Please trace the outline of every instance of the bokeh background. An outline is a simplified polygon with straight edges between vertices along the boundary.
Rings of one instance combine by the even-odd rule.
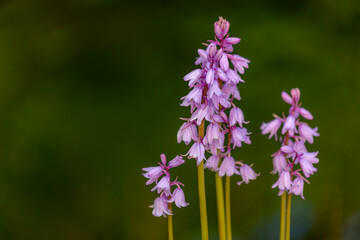
[[[360,111],[360,1],[298,0],[266,1],[131,1],[123,2],[116,0],[15,0],[0,2],[0,238],[10,240],[43,240],[167,239],[167,219],[153,217],[149,206],[156,196],[145,183],[141,168],[156,165],[162,152],[170,158],[187,152],[188,146],[176,143],[176,133],[182,122],[179,117],[189,117],[189,109],[180,107],[180,98],[188,92],[187,85],[181,78],[194,68],[194,61],[202,42],[213,38],[213,23],[220,15],[231,22],[231,35],[243,38],[234,51],[252,61],[244,76],[246,83],[240,85],[242,99],[239,104],[250,124],[252,144],[234,152],[235,157],[254,164],[261,176],[249,185],[236,186],[237,176],[232,182],[232,214],[234,239],[278,239],[280,199],[271,187],[277,178],[269,174],[272,169],[271,154],[279,147],[277,143],[260,134],[259,127],[263,121],[269,121],[273,112],[279,114],[288,107],[280,97],[281,91],[297,87],[301,88],[303,105],[314,114],[313,126],[318,126],[321,135],[308,150],[320,150],[318,172],[310,178],[312,184],[305,186],[305,201],[295,196],[292,207],[292,239],[342,239],[351,240],[360,239],[359,123]],[[187,200],[190,204],[187,208],[175,209],[174,225],[176,239],[200,239],[196,169],[194,160],[189,160],[175,171],[184,183]],[[218,239],[213,173],[206,172],[206,183],[209,223],[211,239]]]

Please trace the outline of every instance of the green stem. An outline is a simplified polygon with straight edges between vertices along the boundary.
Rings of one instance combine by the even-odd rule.
[[[290,192],[287,196],[287,202],[286,219],[286,238],[284,239],[289,240],[290,240],[290,229],[291,213],[291,198],[292,194]]]
[[[208,228],[207,215],[206,200],[205,189],[204,168],[204,161],[202,161],[198,166],[197,168],[198,172],[198,181],[199,201],[200,212],[201,228],[201,232],[202,240],[208,240]],[[202,123],[199,127],[199,137],[204,137],[204,128],[205,126],[204,119]]]
[[[168,215],[168,238],[169,240],[173,240],[173,222],[172,215]],[[168,207],[171,212],[172,210],[172,205],[173,204],[169,203]]]
[[[231,215],[230,198],[230,177],[226,177],[225,186],[225,192],[226,210],[226,224],[227,240],[232,240],[231,220]]]
[[[218,173],[215,173],[216,192],[217,202],[218,219],[219,233],[219,240],[226,240],[225,217],[224,201],[223,184],[222,178],[220,177]]]
[[[280,236],[279,238],[280,240],[284,240],[285,238],[285,222],[286,206],[286,193],[284,192],[281,197],[281,204],[280,221]]]

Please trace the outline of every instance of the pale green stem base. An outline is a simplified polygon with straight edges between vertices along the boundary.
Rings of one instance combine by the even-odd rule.
[[[225,192],[226,210],[226,224],[227,240],[232,240],[231,220],[231,213],[230,196],[230,177],[226,177],[225,184]]]
[[[281,240],[285,240],[285,223],[286,207],[286,193],[283,193],[281,197],[281,204],[280,221],[280,234],[279,239]]]
[[[218,221],[219,233],[219,240],[226,240],[225,218],[224,199],[223,186],[223,182],[221,177],[215,171],[216,194],[217,200]]]
[[[168,238],[169,240],[173,240],[173,222],[172,215],[168,215]],[[170,202],[168,206],[170,211],[172,211],[172,205]]]
[[[291,214],[291,199],[292,195],[291,193],[287,195],[287,201],[286,218],[286,238],[284,239],[289,240],[290,240],[290,230]]]

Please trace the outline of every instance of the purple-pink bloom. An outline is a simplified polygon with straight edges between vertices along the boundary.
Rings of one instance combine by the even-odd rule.
[[[294,136],[295,131],[296,133],[295,117],[293,115],[289,115],[286,119],[283,125],[282,132],[280,133],[285,134],[287,132],[288,132],[290,136]]]
[[[300,158],[299,161],[299,163],[304,174],[307,178],[311,176],[309,175],[314,175],[312,174],[318,170],[314,167],[313,166],[311,162],[310,162],[305,158]]]
[[[306,123],[300,123],[298,128],[300,136],[302,137],[311,144],[313,143],[313,138],[314,136],[317,137],[320,135],[317,131],[318,129],[317,127],[313,128],[309,127]]]
[[[233,157],[225,157],[219,169],[219,171],[218,173],[220,177],[223,177],[226,173],[226,176],[230,177],[231,176],[235,174],[233,173],[237,173],[238,175],[238,172],[235,166],[235,161]]]
[[[197,165],[199,165],[204,158],[205,160],[205,149],[202,143],[198,142],[195,142],[190,149],[187,154],[189,159],[192,158],[198,159],[197,160]]]
[[[299,108],[299,111],[300,115],[309,120],[312,120],[313,118],[312,114],[307,110],[304,108]]]
[[[291,188],[291,181],[290,172],[286,170],[282,170],[284,171],[281,171],[279,178],[276,183],[271,187],[273,188],[278,187],[280,189],[281,193],[286,190],[290,190]]]
[[[177,134],[177,140],[179,144],[182,140],[187,146],[193,139],[193,141],[197,141],[198,136],[197,129],[196,125],[192,123],[184,122],[186,123],[183,123],[179,130]]]
[[[219,167],[219,160],[220,160],[219,156],[215,155],[213,155],[209,157],[204,166],[206,168],[214,172],[218,171]]]
[[[243,181],[236,183],[239,185],[244,182],[247,184],[251,181],[249,180],[254,180],[261,174],[256,174],[254,170],[248,165],[246,164],[244,164],[240,166],[240,174],[243,180]]]
[[[291,191],[290,189],[289,193],[292,193],[296,195],[301,196],[301,198],[305,200],[304,196],[303,195],[304,181],[301,177],[297,177],[293,182],[292,186],[291,187]]]
[[[289,96],[286,92],[283,91],[281,94],[281,96],[285,102],[291,105],[294,103],[293,100],[293,98]]]
[[[274,174],[279,173],[286,167],[287,163],[285,156],[279,151],[273,155],[273,166],[274,170],[270,173]]]
[[[189,205],[190,204],[185,201],[185,198],[183,190],[179,187],[173,191],[172,196],[169,201],[170,203],[175,202],[175,204],[178,208],[185,207]]]
[[[231,127],[237,123],[242,127],[243,122],[244,124],[244,117],[243,113],[241,109],[236,107],[237,108],[233,108],[230,110],[229,119],[229,123]]]
[[[165,175],[157,184],[151,191],[153,191],[157,190],[158,194],[159,193],[163,191],[167,197],[168,196],[170,195],[170,177],[169,175]]]
[[[251,144],[251,141],[249,136],[247,136],[251,133],[248,133],[246,128],[232,127],[231,128],[231,142],[234,144],[234,149],[235,147],[235,146],[240,147],[242,146],[242,142],[246,143],[247,144]]]
[[[264,135],[270,133],[269,138],[270,140],[272,136],[275,135],[275,139],[277,140],[277,132],[280,127],[282,123],[282,120],[278,118],[275,118],[275,119],[267,123],[262,123],[261,127],[259,128],[262,130],[262,134]]]
[[[152,213],[155,217],[159,217],[162,216],[166,217],[166,215],[172,215],[172,212],[169,210],[168,205],[168,201],[165,196],[160,196],[154,200],[154,204],[148,207],[154,208],[153,209]]]
[[[162,166],[157,166],[159,167],[153,167],[143,168],[142,170],[146,172],[142,174],[144,175],[143,176],[149,179],[146,183],[146,185],[152,184],[154,182],[165,173]]]
[[[184,163],[185,161],[182,156],[177,156],[169,162],[168,166],[169,168],[173,168],[178,166]]]

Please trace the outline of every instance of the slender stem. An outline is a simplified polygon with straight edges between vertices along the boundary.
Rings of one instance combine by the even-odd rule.
[[[284,192],[281,197],[281,204],[280,221],[280,235],[279,239],[282,240],[286,239],[285,238],[285,223],[286,207],[286,193]]]
[[[222,240],[226,240],[225,216],[224,201],[223,183],[222,179],[216,171],[215,174],[216,191],[217,203],[218,218],[219,234],[219,239]]]
[[[205,188],[204,169],[204,165],[203,160],[198,166],[198,181],[199,201],[200,212],[201,228],[201,232],[202,240],[208,240],[208,229],[207,214],[206,201]],[[204,129],[205,125],[204,120],[203,121],[199,127],[199,137],[204,137]]]
[[[168,215],[168,238],[169,240],[173,240],[174,239],[173,236],[173,222],[172,215]],[[172,205],[173,204],[169,203],[168,207],[171,212],[172,210]]]
[[[230,177],[226,177],[225,184],[225,192],[226,210],[226,224],[227,240],[232,240],[231,220],[231,215],[230,198]]]
[[[290,192],[287,196],[287,202],[286,219],[286,238],[284,239],[289,240],[290,240],[290,229],[291,213],[291,199],[292,195]]]

